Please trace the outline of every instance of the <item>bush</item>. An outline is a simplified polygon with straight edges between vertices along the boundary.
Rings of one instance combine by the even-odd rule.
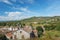
[[[58,27],[54,28],[58,31],[60,31],[60,24],[56,26]]]
[[[48,30],[53,30],[57,27],[54,25],[46,25],[44,26],[46,31],[47,30],[50,31]]]
[[[8,40],[4,34],[0,34],[0,40]]]
[[[42,27],[39,26],[37,27],[36,28],[38,32],[38,37],[41,37],[43,33],[43,31]]]

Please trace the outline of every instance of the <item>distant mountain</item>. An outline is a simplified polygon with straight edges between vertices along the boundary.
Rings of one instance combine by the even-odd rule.
[[[60,20],[60,16],[55,16],[53,17],[33,17],[26,19],[20,21],[24,22],[22,21],[27,22],[38,22],[47,21],[52,20],[50,21],[56,20],[56,21]]]
[[[55,23],[60,22],[60,16],[54,16],[52,17],[33,17],[21,20],[18,21],[14,20],[16,21],[12,21],[0,22],[0,26],[3,25],[16,25],[17,23],[24,24],[30,23],[28,24],[33,23],[38,23],[42,24],[49,23]]]

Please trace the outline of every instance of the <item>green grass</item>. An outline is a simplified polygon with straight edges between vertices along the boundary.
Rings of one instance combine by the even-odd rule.
[[[45,36],[44,34],[41,38],[40,36],[40,40],[60,40],[60,32],[58,31],[46,31]]]

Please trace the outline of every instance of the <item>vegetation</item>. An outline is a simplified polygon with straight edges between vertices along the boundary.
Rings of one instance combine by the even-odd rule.
[[[8,40],[4,34],[0,34],[0,40]]]
[[[4,22],[0,22],[0,26],[4,26],[3,27],[7,25],[10,26],[12,25],[13,27],[16,26],[17,26],[18,22],[23,28],[24,24],[32,26],[32,28],[36,28],[36,26],[38,31],[39,29],[39,27],[37,26],[43,25],[45,27],[46,33],[41,37],[39,38],[42,40],[60,40],[60,31],[59,33],[60,29],[60,16],[56,16],[52,17],[33,17],[21,20],[17,21],[10,21]]]

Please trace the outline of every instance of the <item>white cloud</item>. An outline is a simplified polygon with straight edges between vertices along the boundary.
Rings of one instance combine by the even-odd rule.
[[[0,16],[0,21],[6,21],[15,20],[19,20],[27,18],[29,18],[31,16],[23,15],[23,12],[4,12],[9,15],[5,16]]]
[[[7,4],[12,4],[12,3],[8,1],[10,0],[0,0],[0,2],[3,2]]]
[[[20,3],[24,4],[25,3],[30,3],[31,4],[35,2],[35,0],[20,0]]]
[[[13,17],[18,15],[18,16],[23,12],[4,12],[9,14],[8,15],[9,17]]]
[[[22,12],[4,12],[8,14],[7,16],[0,16],[0,20],[2,21],[6,20],[4,21],[13,20],[20,20]]]
[[[22,11],[30,13],[32,11],[28,10],[28,9],[29,8],[20,8]]]
[[[2,16],[0,16],[0,21],[6,20],[7,18],[8,17]]]
[[[28,7],[24,7],[26,8],[22,7],[19,8],[13,7],[13,9],[22,11],[27,13],[31,13],[33,12],[29,10]]]
[[[7,4],[13,4],[9,1],[15,2],[19,1],[21,4],[30,3],[31,4],[35,2],[35,0],[0,0],[0,2],[3,2]]]

